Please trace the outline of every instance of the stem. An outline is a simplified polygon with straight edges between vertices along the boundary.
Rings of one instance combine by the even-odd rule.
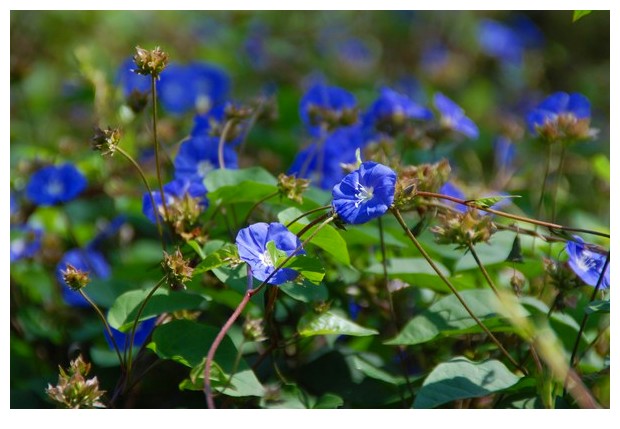
[[[384,286],[387,294],[389,304],[390,314],[394,327],[398,332],[399,328],[398,319],[395,310],[392,295],[389,289],[389,285],[387,268],[386,245],[385,247],[384,233],[381,216],[377,220],[378,221],[380,240],[380,245],[382,257],[382,262]],[[415,396],[411,386],[404,358],[406,356],[404,347],[398,346],[397,348],[401,365],[401,369],[406,382],[407,387],[412,398]],[[403,404],[406,408],[406,402],[401,390],[400,388],[399,390]]]
[[[468,245],[469,249],[477,264],[481,270],[488,284],[491,288],[495,294],[495,295],[499,297],[499,293],[494,283],[490,277],[487,271],[478,256],[474,246],[472,243],[468,243]]]
[[[392,207],[391,210],[397,220],[411,241],[433,269],[442,280],[450,289],[471,317],[490,338],[497,345],[500,350],[514,366],[522,372],[527,375],[527,371],[519,365],[492,333],[472,311],[459,293],[449,280],[444,275],[408,228],[398,209]]]
[[[243,348],[246,342],[246,340],[244,336],[240,345],[236,355],[234,363],[232,368],[231,373],[228,378],[222,389],[222,394],[229,387],[236,372],[241,359]]]
[[[132,327],[130,339],[128,356],[127,363],[127,380],[129,380],[131,372],[132,366],[132,355],[135,336],[136,331],[139,320],[148,302],[153,295],[156,291],[165,281],[165,277],[163,277],[151,290],[142,302],[139,308],[135,319]]]
[[[580,340],[584,330],[586,324],[589,317],[588,313],[584,312],[584,315],[574,344],[569,363],[569,369],[572,369],[575,363],[575,357],[577,353]],[[600,275],[599,276],[596,286],[590,298],[589,302],[591,303],[595,298],[602,284],[602,281],[605,276],[605,273],[610,262],[610,252],[608,252]]]
[[[554,188],[552,192],[552,204],[551,221],[554,222],[556,221],[556,202],[557,194],[559,186],[559,182],[561,178],[563,167],[565,156],[566,149],[566,145],[562,144],[559,163],[557,172],[557,176],[554,182]]]
[[[228,133],[230,128],[233,124],[234,120],[228,120],[225,125],[219,140],[218,147],[218,160],[220,169],[226,169],[224,158],[224,145],[226,141],[226,137]]]
[[[156,97],[157,99],[155,80],[155,76],[151,76],[152,109],[153,133],[154,144],[155,150],[155,155],[156,169],[159,188],[161,194],[162,204],[164,209],[165,219],[169,219],[169,218],[165,196],[163,189],[163,183],[161,178],[161,174],[159,156],[159,148],[157,128],[157,110]]]
[[[256,288],[252,289],[252,277],[250,268],[248,265],[248,289],[238,306],[228,320],[221,329],[211,346],[207,354],[205,362],[204,381],[204,391],[206,398],[208,408],[213,409],[215,408],[210,382],[210,375],[213,359],[218,348],[228,331],[247,305],[252,297],[260,291],[276,273],[288,263],[307,243],[311,241],[322,228],[335,219],[336,215],[332,215],[314,230],[311,235],[296,248],[290,255],[285,258],[263,282]]]
[[[610,235],[605,233],[584,229],[568,227],[561,225],[529,218],[504,212],[489,208],[476,205],[474,201],[469,200],[465,200],[450,196],[426,191],[418,191],[416,194],[417,196],[443,199],[490,213],[492,213],[503,217],[549,228],[551,230],[559,230],[571,232],[580,232],[603,237],[610,238]]]
[[[139,174],[147,190],[153,209],[157,227],[160,237],[162,244],[162,249],[165,250],[165,244],[164,240],[163,233],[160,221],[160,216],[158,212],[156,203],[153,196],[153,192],[149,184],[143,171],[140,166],[125,150],[118,146],[117,145],[116,150],[122,155],[135,167]]]
[[[242,153],[243,154],[247,141],[249,134],[251,130],[255,124],[258,117],[261,114],[264,102],[264,98],[261,97],[261,100],[256,108],[249,121],[241,143],[239,147],[238,153],[240,157]]]
[[[547,143],[547,150],[546,163],[541,190],[540,196],[538,201],[536,213],[537,213],[537,217],[541,217],[542,213],[544,194],[545,194],[547,181],[550,169],[551,157],[551,149],[552,151],[551,143]]]
[[[297,236],[300,238],[310,229],[315,225],[320,222],[326,219],[329,215],[329,213],[325,213],[312,221],[305,226],[298,232]]]
[[[278,195],[280,191],[276,191],[272,193],[267,195],[256,202],[249,210],[247,214],[244,219],[244,224],[247,223],[253,211],[264,202]]]
[[[327,206],[323,206],[313,209],[312,209],[298,216],[291,221],[284,225],[288,228],[296,222],[306,216],[310,214],[328,209],[332,207],[331,205],[325,205]]]
[[[84,291],[80,288],[79,292],[82,296],[93,308],[102,322],[110,338],[119,360],[121,367],[122,372],[125,373],[125,363],[121,356],[120,349],[114,337],[110,327],[105,317],[102,312],[98,307]]]

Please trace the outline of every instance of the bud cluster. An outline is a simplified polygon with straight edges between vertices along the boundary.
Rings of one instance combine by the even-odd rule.
[[[143,75],[149,75],[155,78],[158,78],[160,74],[164,69],[168,62],[168,55],[158,47],[150,51],[137,46],[136,49],[136,54],[133,59],[137,67],[134,71],[135,73]]]
[[[70,366],[66,371],[59,367],[60,372],[57,385],[53,386],[49,383],[46,392],[47,396],[60,407],[73,409],[84,408],[106,408],[99,400],[106,391],[99,390],[99,382],[96,377],[88,379],[86,378],[91,369],[91,365],[83,360],[80,354],[76,359],[70,362]]]
[[[336,110],[312,104],[308,108],[308,112],[310,123],[314,126],[323,126],[327,131],[331,131],[339,127],[343,127],[350,126],[356,123],[358,119],[358,110],[355,108],[345,108],[340,110]]]
[[[104,155],[108,155],[112,156],[115,152],[120,141],[121,137],[121,132],[119,128],[113,128],[109,127],[106,129],[96,128],[94,136],[91,139],[91,145],[93,149],[99,151]]]
[[[90,281],[88,273],[80,270],[76,268],[67,262],[65,270],[61,272],[64,282],[74,291],[78,291],[85,287]]]
[[[470,245],[474,245],[481,242],[488,242],[496,228],[490,216],[481,214],[478,210],[470,209],[463,213],[451,212],[438,215],[442,225],[431,227],[431,231],[435,234],[436,242],[440,244],[457,244],[457,249],[462,248],[468,249]]]
[[[162,262],[162,266],[165,274],[168,285],[174,290],[185,289],[185,283],[192,279],[193,270],[190,266],[190,261],[184,258],[179,249],[176,249],[174,253],[170,254],[164,251],[164,258]]]
[[[590,127],[590,118],[585,118],[579,119],[571,113],[564,113],[559,115],[553,120],[546,120],[544,124],[536,127],[536,132],[545,140],[549,142],[553,142],[561,140],[572,141],[591,139],[597,135],[598,130]]]
[[[448,161],[444,159],[434,164],[409,165],[404,167],[399,171],[395,194],[395,205],[400,209],[405,210],[411,208],[417,191],[436,192],[449,178],[451,169]]]
[[[279,193],[289,199],[301,204],[303,201],[302,193],[308,188],[311,180],[298,178],[292,175],[286,175],[282,173],[278,177],[278,187]]]

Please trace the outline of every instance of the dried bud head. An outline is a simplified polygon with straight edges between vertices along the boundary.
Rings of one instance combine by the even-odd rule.
[[[282,173],[278,176],[278,187],[279,193],[289,199],[301,204],[303,201],[302,193],[309,187],[310,180],[297,178],[293,175],[289,176]]]
[[[160,74],[164,69],[168,62],[168,55],[158,47],[150,51],[137,46],[136,49],[136,53],[134,57],[134,61],[137,67],[134,71],[135,73],[143,75],[150,75],[155,78],[158,78]]]
[[[439,215],[441,225],[432,227],[431,230],[435,235],[436,241],[440,244],[456,244],[458,248],[468,249],[470,245],[474,245],[481,242],[488,242],[496,228],[490,216],[481,214],[478,210],[470,209],[463,213],[451,212]]]
[[[71,362],[69,367],[66,371],[59,367],[59,376],[57,386],[47,385],[46,393],[51,400],[61,407],[74,409],[81,408],[106,408],[99,400],[106,391],[99,390],[99,383],[96,376],[88,380],[86,377],[90,371],[91,367],[89,363],[84,362],[80,354],[77,359]]]
[[[88,273],[75,268],[73,265],[67,263],[65,270],[61,272],[63,279],[68,286],[74,291],[78,291],[86,286],[90,281]]]
[[[162,266],[169,286],[174,290],[185,289],[185,283],[192,279],[193,270],[190,266],[190,261],[184,257],[178,248],[174,253],[170,254],[164,251],[164,258],[162,262]]]
[[[104,155],[113,155],[116,150],[121,138],[121,132],[119,128],[113,128],[109,127],[106,129],[96,128],[95,133],[91,139],[92,144],[91,145],[93,149],[99,151]]]

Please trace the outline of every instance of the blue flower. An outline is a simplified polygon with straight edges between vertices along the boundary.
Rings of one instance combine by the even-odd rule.
[[[182,199],[186,194],[193,198],[199,198],[201,204],[205,209],[208,205],[208,200],[206,196],[207,191],[202,181],[182,179],[177,179],[164,185],[163,188],[166,206],[170,206],[178,200]],[[143,201],[142,207],[143,214],[153,223],[157,223],[151,201],[147,191],[143,196]],[[160,190],[153,190],[152,195],[161,219],[163,217],[163,205]]]
[[[372,129],[393,134],[404,125],[407,120],[430,120],[433,116],[432,112],[428,109],[418,104],[405,95],[386,87],[381,89],[381,93],[377,100],[371,105],[364,117],[364,125]]]
[[[12,215],[17,214],[20,209],[20,204],[18,198],[13,191],[12,189],[10,192],[10,215]]]
[[[197,114],[194,118],[194,124],[190,134],[192,136],[210,136],[212,131],[216,125],[222,124],[224,122],[226,105],[224,103],[220,103],[213,106],[206,112]]]
[[[450,99],[441,93],[437,92],[434,97],[434,104],[440,114],[440,123],[443,128],[459,133],[471,139],[477,139],[479,136],[479,132],[478,128],[474,122],[464,114],[464,110]]]
[[[334,186],[332,191],[333,199],[333,208],[343,222],[351,224],[361,224],[384,214],[393,203],[397,176],[393,170],[384,165],[369,161],[361,164],[359,169],[345,176],[341,182]]]
[[[92,249],[84,249],[76,248],[66,252],[56,267],[56,277],[59,283],[62,287],[62,294],[63,298],[68,305],[82,307],[89,307],[88,302],[83,298],[79,292],[71,290],[69,286],[64,281],[62,273],[67,267],[68,263],[77,269],[88,273],[90,278],[100,278],[105,279],[110,277],[111,273],[111,268],[101,253]]]
[[[260,281],[265,281],[275,270],[276,263],[267,245],[269,242],[273,242],[277,250],[289,256],[302,244],[296,235],[291,232],[283,225],[279,223],[272,223],[268,224],[262,222],[253,224],[239,231],[236,238],[236,243],[240,258],[249,264],[253,276]],[[298,275],[296,271],[288,268],[281,269],[269,279],[268,284],[278,285],[295,279]],[[297,254],[306,254],[302,248]]]
[[[377,55],[368,43],[361,39],[357,38],[349,38],[337,44],[336,49],[339,60],[352,71],[358,73],[362,71],[370,69],[377,61]]]
[[[176,156],[174,162],[176,179],[186,179],[192,181],[202,181],[206,176],[209,171],[219,168],[218,151],[219,137],[192,137],[182,143]],[[226,168],[231,169],[238,169],[236,152],[227,145],[224,145],[224,163]]]
[[[10,258],[10,262],[15,262],[24,258],[29,258],[35,255],[38,250],[40,249],[42,240],[42,230],[39,228],[27,225],[23,225],[25,226],[11,227]]]
[[[155,327],[157,317],[152,317],[154,318],[147,319],[139,323],[136,328],[134,339],[134,350],[141,347],[145,342]],[[119,348],[121,353],[122,353],[129,347],[131,339],[131,328],[126,332],[122,332],[112,327],[111,329],[114,339]],[[110,348],[113,350],[114,346],[106,330],[104,330],[104,334]]]
[[[495,166],[498,171],[508,171],[512,169],[512,165],[516,154],[516,149],[514,144],[509,138],[502,136],[498,136],[494,143],[494,158]]]
[[[578,236],[573,236],[575,240],[566,242],[566,251],[569,257],[568,264],[575,274],[585,283],[591,286],[595,287],[601,275],[604,264],[605,264],[606,256],[592,251],[587,248],[582,238]],[[600,287],[605,289],[609,288],[610,282],[610,270],[608,264]]]
[[[465,199],[465,194],[461,189],[451,182],[447,182],[439,189],[439,193],[445,195],[455,198],[463,200]],[[442,203],[451,206],[455,210],[459,212],[464,213],[467,211],[467,207],[465,206],[449,200],[443,200]]]
[[[356,158],[355,153],[357,148],[362,148],[364,145],[362,132],[359,126],[345,127],[337,129],[328,136],[322,144],[314,143],[309,146],[298,154],[287,174],[294,174],[300,178],[310,178],[314,184],[324,189],[330,189],[344,177],[345,173],[341,164],[355,163]]]
[[[164,108],[171,114],[180,115],[196,108],[200,109],[218,104],[224,101],[230,89],[230,80],[226,73],[217,67],[204,63],[195,62],[187,65],[183,65],[172,63],[161,73],[160,79],[157,83],[159,98]]]
[[[576,93],[569,94],[564,92],[556,92],[545,99],[533,110],[527,116],[527,123],[529,128],[532,133],[536,133],[538,128],[547,125],[557,124],[561,117],[574,121],[581,120],[589,120],[591,115],[591,109],[589,99],[582,94]]]
[[[143,93],[150,93],[151,87],[151,80],[150,76],[142,75],[132,72],[136,67],[133,57],[129,57],[120,65],[117,75],[117,83],[122,87],[125,97],[129,96],[132,92],[137,91]]]
[[[107,240],[111,238],[116,234],[126,221],[125,215],[118,215],[107,224],[86,246],[88,248],[94,249],[98,247]]]
[[[79,195],[87,187],[87,182],[85,178],[76,167],[68,163],[58,166],[50,166],[44,167],[33,174],[26,188],[26,194],[29,199],[35,203],[42,206],[48,206],[70,201]]]
[[[516,64],[521,62],[523,54],[524,46],[522,40],[517,31],[502,23],[492,20],[485,19],[480,22],[477,35],[480,46],[483,52],[490,56],[506,62]]]
[[[325,122],[325,113],[338,117],[346,110],[354,110],[356,106],[356,99],[351,93],[339,87],[333,86],[329,86],[319,83],[311,87],[303,96],[300,103],[300,115],[303,122],[312,136],[319,137],[322,133],[322,126]]]

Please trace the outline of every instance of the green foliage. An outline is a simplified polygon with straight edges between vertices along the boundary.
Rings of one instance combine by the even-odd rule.
[[[593,11],[590,10],[575,10],[573,13],[573,19],[572,17],[573,23],[584,17],[588,15]]]
[[[361,336],[376,335],[379,333],[375,330],[362,327],[340,315],[328,311],[320,314],[307,314],[303,316],[298,325],[297,330],[299,334],[305,337],[320,335],[338,335]]]
[[[473,362],[464,357],[455,357],[444,363],[438,364],[426,378],[416,398],[412,408],[433,408],[460,399],[483,397],[508,388],[519,382],[519,378],[509,371],[504,364],[496,360],[490,360],[483,362]]]

